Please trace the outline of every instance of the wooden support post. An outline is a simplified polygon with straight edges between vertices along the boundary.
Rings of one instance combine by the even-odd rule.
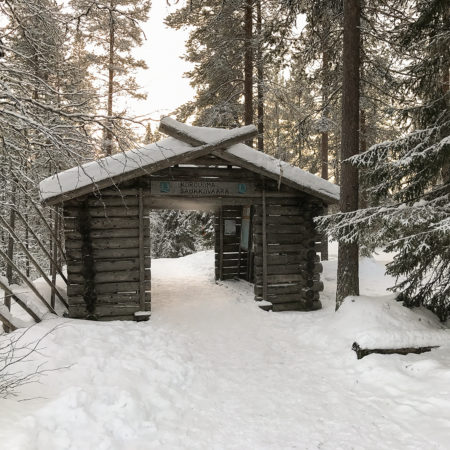
[[[57,262],[58,258],[58,247],[55,241],[53,247],[53,256],[50,261],[51,265],[51,304],[52,308],[55,308],[56,300],[55,298],[57,293],[56,284]],[[57,240],[59,237],[59,207],[54,208],[54,233]]]
[[[224,236],[224,223],[223,212],[223,208],[221,205],[219,212],[219,234],[220,232],[219,241],[219,246],[220,244],[219,251],[219,280],[223,280],[223,264]]]
[[[81,249],[82,273],[84,280],[83,296],[87,312],[88,313],[87,318],[96,320],[96,316],[97,296],[95,282],[95,261],[93,253],[91,230],[91,220],[88,201],[86,198],[79,206],[78,229],[81,235],[82,244]]]
[[[141,311],[144,311],[145,307],[145,265],[144,242],[144,209],[143,192],[142,188],[139,188],[139,303]]]
[[[265,189],[263,189],[262,196],[262,243],[263,249],[262,247],[263,261],[263,300],[267,300],[267,252],[266,219],[266,194]]]
[[[253,222],[254,206],[250,206],[249,219],[250,217],[249,226],[249,237],[247,253],[247,281],[252,282],[254,272],[253,268],[254,260],[253,255],[254,257],[253,250]]]

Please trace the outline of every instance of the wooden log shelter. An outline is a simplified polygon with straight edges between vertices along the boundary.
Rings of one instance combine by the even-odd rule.
[[[327,181],[256,150],[244,144],[256,134],[256,128],[252,125],[230,130],[195,127],[180,123],[168,117],[161,120],[160,130],[170,137],[144,147],[104,158],[59,173],[39,183],[42,204],[63,206],[65,245],[67,257],[69,316],[75,318],[91,318],[107,320],[148,318],[151,310],[151,263],[150,246],[152,235],[148,213],[153,209],[176,209],[212,211],[215,216],[215,275],[217,280],[241,278],[254,283],[255,298],[263,308],[278,311],[296,310],[308,311],[320,308],[319,292],[324,288],[320,278],[320,237],[315,229],[313,218],[323,213],[325,207],[338,201],[340,188]]]

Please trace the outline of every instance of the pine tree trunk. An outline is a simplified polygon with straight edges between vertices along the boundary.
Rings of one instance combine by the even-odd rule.
[[[253,0],[246,0],[245,7],[245,19],[244,26],[245,35],[244,60],[244,121],[246,125],[253,123],[253,47],[252,49],[253,44],[252,40],[253,36]],[[254,141],[250,140],[247,144],[252,146]]]
[[[366,117],[365,110],[361,108],[360,113],[360,153],[364,153],[367,149],[366,128],[367,127],[366,122]],[[364,190],[360,185],[359,194],[359,208],[363,209],[367,207],[367,199]],[[363,174],[362,171],[359,174],[359,178],[361,178]]]
[[[114,81],[114,57],[115,35],[115,29],[114,18],[112,10],[113,10],[114,4],[113,0],[110,0],[109,37],[109,55],[108,78],[108,86],[107,109],[107,127],[105,133],[105,150],[107,155],[111,155],[113,146],[113,131],[112,133],[113,123],[112,119],[113,111],[113,97],[114,89],[113,85]]]
[[[258,121],[257,125],[258,131],[258,150],[264,153],[264,67],[262,47],[263,43],[262,28],[261,0],[257,0],[256,5],[257,14],[256,29],[258,38],[257,59],[257,107]]]
[[[322,55],[322,100],[323,118],[328,120],[328,84],[329,80],[328,71],[329,57],[328,50],[324,47]],[[327,181],[329,177],[328,169],[329,151],[329,138],[328,129],[321,132],[321,177]],[[328,260],[328,235],[325,233],[322,234],[321,255],[321,260]],[[328,208],[324,208],[324,214],[326,215],[328,211]]]
[[[358,209],[358,170],[345,160],[359,152],[359,136],[360,58],[360,0],[344,0],[344,34],[343,57],[343,81],[342,104],[341,173],[341,187],[340,208],[341,212],[349,212]],[[348,295],[359,295],[358,242],[347,243],[340,241],[339,245],[336,302],[337,310]]]
[[[448,47],[443,50],[444,54],[442,60],[444,61],[442,69],[442,91],[444,96],[446,100],[447,111],[450,111],[450,96],[448,95],[450,84],[450,66],[448,62],[450,57],[450,51]],[[444,183],[450,183],[450,160],[444,165],[441,170],[442,178]],[[450,25],[450,7],[447,7],[444,11],[444,17],[443,15],[444,22],[447,26],[447,30]],[[450,134],[450,126],[448,125],[442,129],[442,139]]]

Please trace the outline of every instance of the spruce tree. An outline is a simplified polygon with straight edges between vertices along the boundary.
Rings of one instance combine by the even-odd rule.
[[[393,50],[397,53],[399,62],[406,61],[397,70],[402,76],[398,83],[403,105],[396,116],[405,122],[405,134],[399,138],[374,145],[367,151],[350,159],[353,166],[364,170],[369,185],[368,192],[380,204],[359,211],[342,213],[320,221],[335,238],[348,242],[354,242],[358,239],[369,248],[383,247],[386,251],[395,253],[394,260],[387,265],[387,273],[397,278],[396,284],[392,289],[399,293],[398,298],[408,305],[424,305],[432,310],[444,321],[450,313],[450,150],[449,59],[450,37],[449,8],[447,1],[436,0],[431,2],[417,1],[407,4],[413,8],[410,15],[403,15],[392,20],[392,27],[389,34]],[[400,2],[400,7],[406,7],[405,2]]]

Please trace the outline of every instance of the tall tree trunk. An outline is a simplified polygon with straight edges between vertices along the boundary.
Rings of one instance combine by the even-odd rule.
[[[245,7],[244,29],[245,33],[244,66],[244,121],[246,125],[253,124],[253,16],[253,0],[246,0]],[[252,139],[247,145],[253,145]]]
[[[358,209],[358,170],[345,160],[359,152],[359,131],[360,65],[360,0],[344,0],[344,31],[343,54],[343,81],[342,106],[341,173],[341,187],[340,208],[341,212],[349,212]],[[340,241],[339,245],[336,302],[337,310],[348,295],[359,295],[358,242],[347,243]]]
[[[361,108],[360,113],[360,152],[363,153],[367,150],[367,132],[366,115],[365,110]],[[364,209],[368,206],[366,195],[364,190],[360,182],[359,195],[359,208]],[[362,173],[359,173],[359,178],[362,179]]]
[[[334,140],[333,138],[335,152],[336,154],[334,170],[334,175],[336,185],[340,185],[341,175],[341,166],[340,164],[342,159],[341,156],[341,136],[340,129],[337,129],[334,134]]]
[[[107,127],[105,131],[105,150],[107,155],[111,155],[113,148],[113,123],[112,119],[113,113],[114,75],[114,64],[115,60],[114,57],[115,35],[115,27],[113,11],[114,5],[114,1],[110,0],[109,27],[109,54],[108,77],[108,85],[107,108]]]
[[[443,50],[443,56],[442,60],[444,61],[442,69],[442,90],[446,103],[447,111],[450,111],[450,97],[448,94],[450,86],[450,67],[449,62],[450,54],[450,50],[447,45]],[[441,169],[442,178],[444,183],[450,183],[450,160]],[[450,25],[450,6],[444,7],[444,13],[443,17],[447,30]],[[450,126],[448,125],[442,129],[442,134],[443,138],[450,134]]]
[[[325,43],[322,45],[324,46],[322,54],[322,107],[323,111],[322,114],[324,121],[327,122],[327,129],[321,132],[321,177],[327,181],[329,177],[328,165],[329,155],[329,145],[328,122],[327,120],[329,116],[328,108],[329,74],[328,72],[329,68],[329,53]],[[325,233],[322,234],[321,255],[321,260],[328,260],[328,235]],[[328,208],[324,208],[324,215],[328,213]]]
[[[17,188],[16,184],[17,180],[13,178],[11,188],[11,203],[9,215],[8,225],[13,229],[15,228],[16,214]],[[14,260],[14,238],[9,233],[8,239],[7,250],[7,254],[8,258],[12,261]],[[6,263],[6,277],[10,286],[13,282],[13,268],[10,264]],[[9,310],[11,307],[11,296],[5,296],[5,305]]]
[[[263,44],[262,27],[261,0],[257,0],[256,3],[257,18],[256,23],[256,28],[258,39],[257,56],[256,60],[257,68],[257,109],[258,121],[257,125],[258,131],[257,147],[259,151],[264,152],[264,67],[262,46]]]

